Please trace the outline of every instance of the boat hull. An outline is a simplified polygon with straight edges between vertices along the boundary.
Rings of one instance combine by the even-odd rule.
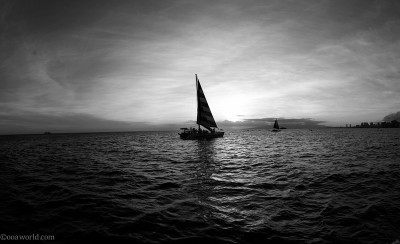
[[[186,140],[208,140],[216,138],[220,138],[224,136],[224,132],[206,133],[192,133],[182,132],[184,133],[179,133],[181,139]]]

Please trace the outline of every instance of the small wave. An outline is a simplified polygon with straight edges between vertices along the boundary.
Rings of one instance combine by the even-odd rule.
[[[316,156],[315,154],[311,153],[304,153],[300,155],[299,158],[312,158]]]
[[[153,187],[155,188],[153,189],[158,189],[162,190],[174,188],[180,188],[181,186],[179,184],[171,182],[166,182],[161,184]]]
[[[276,222],[288,220],[293,220],[298,218],[298,215],[291,211],[287,210],[284,210],[280,211],[275,215],[271,217],[272,220]]]
[[[251,184],[247,186],[251,188],[267,189],[275,189],[277,185],[278,184],[266,183],[260,183],[256,184]]]
[[[333,204],[329,203],[320,213],[320,215],[325,217],[328,216],[345,216],[352,213],[354,209],[349,206],[343,205],[345,206],[334,206]]]
[[[307,187],[305,185],[301,184],[297,184],[295,187],[296,190],[305,190]]]
[[[386,215],[387,213],[387,209],[383,207],[376,203],[372,203],[364,208],[359,210],[357,215],[361,218],[365,220],[369,220],[378,218],[383,215]]]
[[[224,238],[209,237],[199,236],[190,236],[192,237],[173,238],[172,240],[168,240],[164,243],[176,243],[178,244],[182,243],[187,243],[202,244],[207,243],[226,244],[232,244],[237,243],[232,241],[226,240],[224,240]]]

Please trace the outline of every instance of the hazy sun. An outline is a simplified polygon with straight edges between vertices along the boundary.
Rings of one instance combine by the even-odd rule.
[[[219,101],[219,111],[221,116],[226,120],[232,121],[234,122],[238,121],[242,119],[241,115],[245,114],[245,106],[243,103],[243,99],[231,97],[229,98],[225,98]]]

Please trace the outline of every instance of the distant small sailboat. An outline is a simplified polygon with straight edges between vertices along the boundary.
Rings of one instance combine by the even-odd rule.
[[[274,124],[272,132],[279,132],[280,130],[279,125],[277,119],[276,119]]]
[[[179,133],[181,139],[210,139],[214,138],[223,137],[224,133],[223,131],[216,131],[217,125],[214,119],[204,93],[201,86],[198,78],[196,73],[196,79],[197,101],[197,119],[198,129],[194,128],[181,128],[181,133]],[[201,125],[208,130],[201,129]]]

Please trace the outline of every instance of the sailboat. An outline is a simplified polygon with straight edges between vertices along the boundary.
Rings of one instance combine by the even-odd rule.
[[[279,132],[280,130],[280,129],[277,119],[275,119],[275,121],[272,132]]]
[[[214,119],[202,88],[200,84],[199,80],[196,73],[195,77],[196,79],[197,101],[197,119],[198,129],[194,128],[181,128],[181,132],[179,134],[181,139],[209,139],[223,137],[224,133],[223,131],[216,131],[218,127]],[[206,129],[202,129],[201,126],[205,128]]]

